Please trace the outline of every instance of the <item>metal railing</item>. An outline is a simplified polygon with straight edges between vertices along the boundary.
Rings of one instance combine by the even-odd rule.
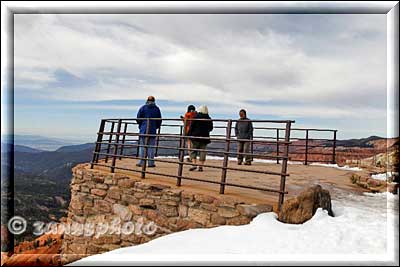
[[[333,129],[298,128],[291,128],[291,135],[289,149],[289,160],[302,162],[306,165],[315,162],[336,164],[336,155],[337,130]],[[284,140],[285,132],[284,134],[285,128],[263,127],[253,127],[255,131],[259,130],[268,132],[264,135],[264,134],[255,135],[254,138],[258,140],[270,140],[268,141]],[[277,142],[275,147],[271,150],[269,152],[278,156],[284,152],[279,142]],[[323,133],[332,135],[328,138],[312,137],[312,133]],[[251,142],[251,153],[254,153],[254,145],[257,142]],[[214,128],[227,129],[227,126],[218,126]],[[297,133],[304,136],[302,137],[292,137]],[[276,161],[279,165],[281,159],[277,158]],[[158,154],[158,145],[156,148],[156,157]],[[159,135],[156,142],[159,144]],[[224,137],[224,135],[212,135],[217,136]],[[166,126],[178,126],[169,124]],[[160,129],[158,129],[158,134],[160,133]],[[233,124],[231,128],[234,128]]]
[[[154,134],[150,134],[148,128],[144,134],[139,133],[137,128],[129,129],[132,125],[137,127],[139,121],[147,120],[147,125],[160,119],[149,118],[145,119],[105,119],[101,120],[91,166],[95,165],[109,167],[113,173],[117,169],[140,173],[141,178],[145,178],[146,174],[158,175],[166,177],[175,178],[179,187],[183,180],[189,180],[216,184],[220,185],[220,193],[224,194],[226,186],[238,187],[271,192],[279,194],[278,209],[284,200],[286,176],[289,176],[287,169],[288,161],[301,161],[306,165],[312,162],[336,163],[336,142],[337,130],[325,129],[313,129],[291,128],[292,120],[251,120],[255,132],[252,140],[241,140],[233,137],[232,131],[235,127],[237,120],[219,119],[213,119],[214,129],[209,138],[211,144],[205,149],[190,149],[186,147],[186,141],[192,137],[185,135],[186,124],[180,119],[162,119],[162,124]],[[189,153],[191,151],[205,152],[210,155],[222,156],[220,166],[206,164],[204,167],[221,169],[221,176],[220,181],[212,181],[183,175],[183,167],[197,165],[192,163],[184,161],[185,152]],[[279,189],[258,187],[254,185],[243,185],[227,182],[227,170],[281,176]],[[256,159],[269,160],[278,164],[282,164],[280,172],[265,170],[257,170],[234,167],[229,166],[229,157],[240,156],[249,156],[252,160]],[[149,159],[148,154],[149,147],[155,150],[155,162],[161,162],[169,164],[177,164],[177,175],[156,172],[147,170],[146,163]],[[143,160],[144,163],[141,168],[127,168],[116,166],[116,160],[129,159]],[[250,151],[246,153],[237,151],[237,145],[239,141],[251,142]],[[331,138],[311,137],[314,133],[333,134]],[[161,154],[175,156],[178,160],[156,157]],[[156,138],[153,146],[149,142],[150,138]],[[144,151],[143,156],[138,155],[141,147]],[[272,123],[281,127],[270,127]],[[99,162],[100,158],[104,158],[104,163]],[[298,137],[290,137],[293,133]],[[200,121],[205,119],[191,119]],[[140,137],[144,140],[139,142]]]
[[[280,131],[284,131],[284,135],[276,140],[254,136],[252,140],[233,138],[232,129],[238,120],[216,119],[209,120],[203,119],[192,119],[188,121],[211,121],[221,125],[214,125],[214,131],[222,131],[222,133],[210,134],[210,137],[194,137],[198,139],[209,139],[214,146],[210,145],[205,149],[186,148],[186,140],[193,138],[194,136],[187,136],[184,129],[188,120],[183,123],[181,119],[162,119],[161,127],[154,134],[150,134],[150,124],[161,119],[153,118],[140,119],[134,118],[132,119],[103,119],[100,124],[96,144],[91,163],[91,168],[98,166],[109,167],[113,173],[116,169],[140,173],[143,180],[149,174],[172,178],[176,179],[177,186],[181,186],[183,180],[188,180],[216,184],[220,186],[219,193],[224,194],[226,186],[236,187],[270,192],[279,194],[278,209],[280,209],[284,201],[286,176],[289,176],[287,169],[287,164],[289,157],[289,152],[291,125],[295,121],[287,120],[252,120],[252,124],[266,124],[279,125],[284,128],[276,127],[269,127]],[[197,164],[184,161],[185,151],[198,151],[213,155],[222,155],[221,165],[214,165],[204,164],[203,167],[221,169],[221,177],[219,181],[214,181],[182,175],[184,165],[193,166]],[[280,176],[279,188],[269,188],[239,184],[227,181],[227,170],[234,171]],[[229,166],[229,156],[236,156],[240,155],[256,158],[277,160],[281,162],[281,171],[259,170]],[[161,149],[175,152],[178,160],[154,158],[154,161],[177,165],[177,175],[147,170],[148,148],[155,149],[157,156]],[[122,159],[134,159],[144,161],[140,169],[117,166],[116,161]],[[279,148],[280,153],[254,153],[254,145],[260,145]],[[251,152],[240,152],[231,150],[237,142],[251,142]],[[138,122],[145,120],[147,125],[145,133],[139,133],[137,129],[133,131],[128,130],[129,125],[138,125]],[[150,138],[155,138],[155,145],[150,145]],[[171,133],[172,129],[179,129],[179,133]],[[160,129],[171,129],[163,134]],[[139,148],[143,149],[142,157],[139,152]],[[99,160],[104,158],[104,164]],[[111,164],[107,163],[111,158]]]
[[[292,143],[290,144],[290,148],[297,148],[290,151],[293,149],[289,149],[290,161],[302,161],[306,166],[308,163],[317,162],[336,164],[336,152],[337,130],[327,129],[311,129],[293,128],[292,133],[304,134],[304,137],[296,138],[291,138]],[[313,133],[325,133],[330,134],[333,136],[329,138],[312,138],[310,135]]]

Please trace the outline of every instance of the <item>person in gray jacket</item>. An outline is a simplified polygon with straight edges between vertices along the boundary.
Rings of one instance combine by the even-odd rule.
[[[237,139],[240,139],[240,141],[237,141],[238,162],[238,166],[242,164],[244,155],[238,153],[250,153],[250,148],[251,142],[250,142],[253,138],[253,127],[252,122],[248,119],[246,114],[246,110],[242,109],[241,109],[239,113],[240,119],[236,122],[235,129],[235,135]],[[245,155],[245,165],[251,165],[251,163],[252,159],[250,155]],[[245,140],[249,140],[249,141],[245,141]]]

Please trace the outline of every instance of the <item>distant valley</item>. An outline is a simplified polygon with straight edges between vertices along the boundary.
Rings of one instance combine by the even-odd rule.
[[[18,146],[23,150],[23,147],[27,147],[41,151],[54,151],[61,147],[66,146],[83,143],[82,140],[73,140],[65,139],[35,135],[24,135],[16,134],[12,136],[6,135],[2,135],[2,143],[11,143],[12,137],[14,140],[14,144]]]
[[[57,220],[66,215],[70,198],[70,190],[71,168],[78,164],[91,161],[94,148],[94,143],[75,144],[62,146],[59,146],[63,141],[58,140],[57,142],[46,140],[46,138],[34,138],[30,137],[26,138],[19,137],[15,138],[14,151],[15,214],[24,216],[29,220],[30,224],[38,220],[46,222],[53,220]],[[358,153],[361,155],[367,151],[384,151],[388,142],[393,146],[397,141],[374,136],[369,138],[345,140],[337,140],[338,151],[348,151],[352,153]],[[253,149],[258,153],[266,153],[274,151],[275,147],[270,145],[264,145],[256,144]],[[166,156],[177,155],[177,151],[160,148],[157,155]],[[177,147],[179,142],[161,140],[159,145]],[[10,150],[10,146],[3,142],[2,138],[2,157]],[[210,148],[217,149],[223,149],[224,143],[214,143],[210,144]],[[17,238],[20,240],[33,238],[29,232],[25,235]],[[126,149],[124,154],[128,154],[132,155],[136,153],[136,149]],[[328,149],[332,144],[328,143],[319,143],[324,149]],[[47,151],[43,148],[48,148],[52,146],[56,148],[52,151]],[[236,147],[233,143],[230,150],[234,151]],[[3,161],[2,168],[8,168],[7,167]],[[290,152],[294,152],[296,148],[294,147]],[[5,203],[4,198],[2,203]]]

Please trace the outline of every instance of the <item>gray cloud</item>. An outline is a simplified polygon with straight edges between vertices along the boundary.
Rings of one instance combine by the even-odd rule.
[[[15,67],[17,90],[38,90],[38,97],[79,101],[125,99],[142,99],[148,94],[155,94],[160,99],[219,103],[229,106],[246,106],[254,108],[259,113],[293,116],[303,115],[311,117],[315,114],[328,117],[344,115],[358,117],[360,110],[373,117],[381,107],[383,117],[386,103],[386,38],[386,20],[384,15],[156,15],[24,15],[15,15]],[[61,83],[54,87],[55,74],[56,70],[63,70],[81,79],[89,77],[95,82],[82,85],[68,86]],[[302,110],[285,106],[266,109],[256,105],[251,105],[250,101],[254,99],[273,102],[292,100],[304,105]]]

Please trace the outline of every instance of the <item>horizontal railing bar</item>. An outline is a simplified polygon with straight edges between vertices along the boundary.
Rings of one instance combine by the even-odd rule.
[[[138,123],[134,121],[121,121],[121,123],[131,125],[138,125]],[[105,119],[106,122],[113,123],[118,123],[119,119]]]
[[[116,123],[121,120],[122,123],[132,124],[138,124],[137,121],[144,120],[142,121],[151,120],[174,121],[181,122],[183,119],[171,118],[125,118],[121,119],[109,118],[107,119],[102,119],[107,122],[112,122]],[[203,121],[226,122],[231,121],[234,122],[240,122],[240,119],[203,119],[193,118],[189,118],[185,120],[192,121]],[[332,132],[336,132],[339,130],[333,129],[327,129],[307,128],[292,128],[291,131],[319,131]],[[289,122],[294,123],[294,120],[249,120],[250,122],[263,123],[287,123]],[[285,128],[275,127],[259,127],[255,126],[253,129],[276,130],[285,130]],[[213,128],[225,128],[228,126],[216,126]],[[179,125],[164,125],[167,126],[172,126],[170,127],[181,126]],[[234,128],[234,126],[231,127]]]
[[[330,148],[332,147],[328,147],[323,145],[308,145],[308,148],[315,148],[313,147],[320,148]],[[293,143],[288,146],[293,147],[305,147],[305,145],[297,144],[293,144]],[[310,139],[309,140],[310,142]]]
[[[244,185],[240,185],[229,183],[225,183],[225,185],[230,186],[232,186],[244,188],[256,190],[260,190],[260,189],[261,188],[252,186]],[[271,189],[261,189],[261,190],[266,191],[278,193],[288,194],[288,192],[286,191],[283,192],[279,190]]]
[[[284,144],[289,143],[290,146],[306,146],[301,144],[294,144],[293,141],[303,141],[307,139],[301,138],[291,138],[291,142],[278,141],[273,137],[266,137],[258,136],[253,138],[268,139],[272,139],[275,141],[264,140],[250,139],[252,140],[246,139],[239,139],[233,138],[229,139],[219,138],[212,138],[215,137],[221,137],[226,135],[220,135],[216,134],[214,135],[210,135],[210,140],[221,141],[229,140],[231,141],[256,142],[260,142],[267,143],[276,144],[276,142],[280,142],[280,144]],[[156,134],[147,134],[133,133],[103,132],[98,132],[98,134],[111,135],[117,135],[134,136],[167,137],[174,137],[177,139],[182,137],[180,134],[162,134],[164,133]],[[332,142],[335,140],[330,139],[314,138],[309,138],[308,141],[327,141]],[[186,136],[183,137],[188,139],[194,138],[203,139],[209,139],[208,137]],[[160,138],[159,141],[173,141],[176,139],[166,139]],[[327,144],[323,144],[319,145],[313,145],[319,147],[327,147]],[[137,141],[136,139],[134,140],[125,140],[128,141]],[[282,137],[278,139],[283,139]],[[312,145],[308,147],[313,147]]]
[[[220,153],[224,153],[224,150],[218,150],[218,148],[215,148],[209,147],[213,149],[195,149],[181,148],[177,146],[176,147],[159,145],[146,145],[135,143],[125,143],[105,142],[97,142],[95,143],[100,144],[118,146],[129,147],[134,148],[139,147],[162,148],[166,149],[183,150],[201,151],[213,153],[219,152]],[[107,150],[107,146],[106,148],[102,148],[101,150]],[[260,155],[262,154],[258,154],[256,155]]]
[[[330,139],[318,138],[308,138],[309,141],[327,141],[332,142],[335,140]],[[304,138],[292,138],[291,136],[290,140],[293,141],[304,141],[308,139]]]
[[[184,125],[180,124],[163,124],[160,126],[171,127],[180,127]],[[138,123],[136,122],[122,122],[120,123],[131,125],[138,125]],[[117,121],[107,121],[110,122],[119,122]]]
[[[151,145],[135,144],[128,144],[116,143],[100,142],[96,142],[99,144],[109,144],[115,146],[133,147],[142,147],[157,148],[172,149],[177,150],[181,149],[179,147],[175,147],[155,145]]]
[[[164,142],[172,142],[176,141],[178,144],[179,142],[180,141],[176,139],[178,138],[173,138],[175,139],[159,139],[159,143]],[[130,142],[135,142],[135,143],[140,139],[125,139],[125,143]],[[213,141],[213,143],[216,143],[225,142],[225,140],[220,140],[222,141]],[[111,141],[116,141],[116,139],[112,139]],[[119,141],[121,141],[120,139]]]
[[[319,155],[332,156],[332,153],[324,153],[312,152],[307,153],[310,155]]]
[[[303,128],[292,128],[291,131],[321,131],[332,132],[336,132],[339,130],[331,129],[321,129]],[[272,127],[258,127],[256,126],[252,128],[254,129],[273,130],[282,130],[282,131],[286,130],[285,128],[281,128],[277,127],[278,128]]]
[[[194,139],[213,140],[220,141],[220,140],[224,141],[239,142],[245,142],[262,143],[266,143],[275,144],[277,143],[285,145],[286,144],[291,144],[291,142],[281,141],[268,141],[258,140],[240,139],[224,138],[226,139],[208,137],[192,136],[183,136],[183,138],[188,139]],[[131,133],[105,132],[98,132],[98,134],[109,135],[135,136],[139,136],[146,137],[146,136],[151,137],[158,137],[156,136],[163,137],[176,137],[177,139],[182,138],[182,136],[177,134],[149,134]]]
[[[308,145],[309,148],[316,147],[332,148],[333,147],[328,145],[330,144],[323,144],[319,145]],[[178,141],[177,138],[172,139],[166,138],[161,138],[160,137],[159,142],[166,141]],[[291,142],[290,146],[304,147],[306,145],[302,144],[297,144],[293,143],[293,141],[297,141],[292,139]],[[266,137],[258,136],[253,138],[268,139],[275,139],[272,137]],[[129,142],[136,141],[139,139],[125,139],[125,142]],[[210,137],[222,137],[226,135],[224,135],[210,135]],[[225,139],[218,139],[218,140],[214,142],[217,142],[220,140],[221,142],[225,142]],[[310,141],[316,140],[314,139],[307,139]],[[272,142],[276,145],[276,141],[270,141]],[[254,141],[258,141],[255,139],[251,140]],[[181,136],[177,134],[176,134],[176,136]],[[332,140],[326,140],[329,141],[334,141]],[[140,134],[136,135],[139,136]],[[282,139],[284,138],[279,138]]]
[[[245,156],[248,155],[255,159],[289,159],[289,157],[272,155],[267,155],[255,154],[239,152],[226,152],[215,150],[207,150],[206,152],[210,155],[222,155],[225,153],[232,155],[241,155]],[[308,153],[308,155],[317,155],[330,156],[333,154],[315,153]],[[303,155],[306,153],[304,152],[292,152],[288,154],[291,155]],[[167,147],[163,147],[159,146],[159,148],[174,150],[178,150],[178,148]],[[290,159],[293,161],[303,161],[300,159]],[[191,149],[192,151],[196,151],[200,150],[201,153],[202,149]],[[109,149],[105,148],[104,148],[99,151],[106,151]],[[95,151],[92,153],[103,155],[102,153],[96,152]],[[140,147],[144,147],[146,145],[137,145]],[[121,155],[116,155],[116,157],[121,157]],[[110,156],[114,156],[114,154],[109,154]],[[156,147],[154,146],[147,146],[150,147]],[[188,149],[182,149],[185,150],[190,150]]]
[[[175,147],[155,145],[151,145],[131,144],[116,143],[104,142],[96,142],[97,144],[101,144],[117,146],[136,147],[140,147],[161,148],[178,150],[193,151],[201,152],[212,153],[239,155],[248,156],[252,156],[255,158],[264,158],[283,159],[287,159],[287,157],[282,155],[282,156],[269,155],[259,154],[249,153],[239,152],[219,150],[203,149],[185,148]]]
[[[236,151],[225,152],[224,150],[212,149],[194,149],[167,146],[157,145],[142,145],[135,143],[129,144],[125,143],[125,144],[121,143],[109,142],[96,142],[97,144],[117,146],[132,147],[143,147],[158,148],[174,150],[178,150],[194,151],[211,153],[216,154],[224,154],[226,153],[232,155],[236,155],[251,156],[254,158],[259,158],[264,159],[262,158],[281,159],[287,159],[288,157],[283,156],[267,155],[254,153],[234,152]],[[332,154],[314,152],[308,152],[307,154],[311,155],[315,154],[316,155],[322,155],[331,156]],[[304,154],[307,152],[303,151],[298,151],[294,152],[289,152],[289,154]],[[106,150],[108,149],[106,148],[102,148],[101,151]],[[309,146],[314,148],[317,147],[321,147],[319,146]],[[271,153],[273,152],[275,151],[271,151]]]
[[[332,160],[308,160],[308,162],[332,162]]]
[[[182,122],[181,124],[161,124],[161,126],[168,127],[183,127],[183,126]]]
[[[238,171],[265,174],[275,175],[282,176],[280,175],[287,176],[291,176],[288,174],[284,174],[275,172],[247,169],[242,169],[231,167],[227,167],[225,168],[220,166],[214,165],[203,164],[202,166],[204,167],[220,169],[234,170]],[[191,166],[198,166],[197,164],[186,162],[173,161],[155,158],[154,160],[160,162],[175,164],[181,164]],[[124,158],[139,159],[144,159],[144,158],[133,156],[124,156]],[[108,156],[113,156],[113,154],[108,154]],[[104,155],[107,153],[101,153]]]
[[[118,122],[120,119],[124,124],[124,121],[136,121],[140,120],[144,121],[149,120],[153,120],[160,121],[158,120],[167,121],[182,121],[182,119],[172,118],[125,118],[117,119],[113,118],[109,118],[107,119],[103,119],[103,120],[111,122]],[[185,120],[192,121],[205,121],[226,122],[231,121],[233,122],[242,121],[239,119],[205,119],[193,118],[189,118]],[[252,122],[277,123],[295,123],[295,121],[293,120],[249,120]]]
[[[339,130],[333,129],[324,129],[308,128],[294,128],[290,130],[299,131],[323,131],[332,132],[336,132]]]
[[[321,155],[332,156],[332,153],[326,154],[328,153],[323,153],[311,152],[313,153],[308,152],[307,154],[310,155]],[[305,152],[291,152],[288,154],[305,154]]]
[[[290,130],[293,131],[319,131],[336,132],[339,130],[329,129],[317,129],[299,128],[294,128]],[[286,130],[285,128],[273,127],[265,127],[253,126],[253,129],[256,130]],[[220,128],[225,129],[228,127],[226,126],[214,126],[214,128]],[[235,125],[232,125],[231,129],[235,128]]]
[[[274,189],[265,188],[253,187],[249,186],[230,183],[222,183],[218,181],[202,180],[202,179],[184,176],[180,176],[168,174],[149,171],[146,170],[145,173],[162,176],[174,178],[179,178],[187,180],[197,181],[200,182],[217,184],[221,185],[222,184],[237,187],[252,189],[271,192],[284,194],[288,194],[288,192],[286,191],[282,191]],[[91,163],[94,165],[100,166],[117,169],[129,171],[139,172],[143,172],[140,170],[118,167],[117,166],[113,167],[109,165],[98,163]]]

